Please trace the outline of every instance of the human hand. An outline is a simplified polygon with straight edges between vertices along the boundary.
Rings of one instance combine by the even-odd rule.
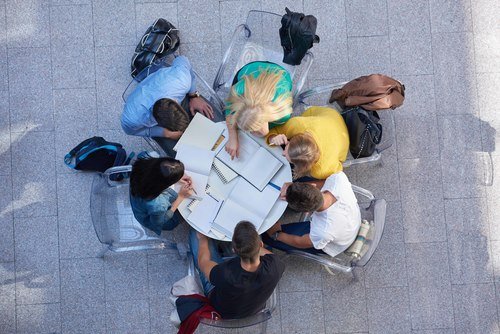
[[[183,132],[184,131],[171,131],[167,129],[164,129],[163,134],[164,132],[164,137],[171,139],[177,140],[182,136]]]
[[[194,97],[196,98],[191,98],[189,101],[189,108],[192,115],[193,116],[195,115],[196,111],[200,112],[208,118],[213,120],[214,116],[213,110],[212,108],[203,98],[199,97]]]
[[[269,141],[270,145],[280,146],[281,145],[286,145],[288,142],[288,140],[286,136],[282,134],[278,134],[270,138]]]
[[[225,146],[225,149],[227,153],[231,156],[231,159],[234,159],[234,157],[238,158],[239,154],[239,144],[238,139],[233,137],[232,139],[231,136]]]
[[[285,182],[281,188],[280,194],[279,198],[283,200],[286,200],[286,194],[288,187],[293,183],[291,182]]]
[[[184,174],[181,179],[180,181],[182,184],[186,184],[190,186],[192,186],[192,179],[189,175],[185,174]]]
[[[186,198],[191,196],[193,191],[193,189],[191,185],[186,184],[182,184],[182,185],[179,191],[178,196],[181,198]]]

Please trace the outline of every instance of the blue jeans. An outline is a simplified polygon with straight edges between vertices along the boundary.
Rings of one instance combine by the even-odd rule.
[[[325,254],[322,250],[315,249],[314,247],[310,248],[298,248],[287,244],[280,241],[274,240],[267,235],[267,233],[263,233],[261,236],[264,243],[269,246],[273,248],[279,249],[285,251],[294,250],[298,250],[303,251],[314,254]],[[299,236],[309,234],[310,230],[310,222],[306,221],[304,222],[299,222],[295,223],[285,224],[281,226],[283,232],[289,234]]]
[[[199,241],[196,234],[197,233],[194,229],[190,229],[189,236],[189,243],[191,251],[193,255],[194,263],[195,267],[199,274],[200,280],[202,284],[205,295],[208,296],[209,292],[215,287],[212,285],[207,277],[201,271],[199,267],[198,260]],[[208,245],[210,250],[211,260],[217,263],[223,263],[223,258],[219,253],[216,245],[213,239],[209,239]]]
[[[163,224],[162,229],[163,230],[171,231],[172,230],[179,225],[182,219],[178,211],[176,210],[173,215],[172,218]]]

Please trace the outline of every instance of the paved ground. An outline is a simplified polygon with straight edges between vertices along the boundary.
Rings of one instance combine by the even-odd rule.
[[[270,325],[270,333],[499,333],[500,253],[499,176],[491,186],[484,186],[488,157],[492,157],[493,166],[500,166],[500,156],[496,147],[500,142],[500,2],[492,0],[292,0],[288,1],[88,0],[2,0],[0,4],[0,137],[0,333],[174,333],[167,319],[171,309],[167,296],[170,284],[184,274],[184,265],[171,254],[127,255],[98,258],[99,245],[92,228],[89,212],[89,192],[92,176],[72,172],[63,165],[62,158],[69,149],[88,136],[97,135],[124,143],[128,149],[140,149],[142,141],[122,135],[118,121],[122,105],[120,95],[129,80],[129,61],[138,38],[156,17],[168,18],[182,30],[182,50],[206,79],[211,80],[231,32],[249,9],[266,9],[283,13],[283,7],[316,15],[321,43],[313,48],[316,58],[308,84],[331,82],[376,72],[388,73],[406,83],[408,98],[396,114],[396,142],[384,156],[384,165],[349,169],[351,180],[388,200],[388,221],[383,241],[369,266],[359,272],[359,282],[343,276],[332,277],[319,267],[300,261],[289,261],[287,271],[279,287],[279,307]]]

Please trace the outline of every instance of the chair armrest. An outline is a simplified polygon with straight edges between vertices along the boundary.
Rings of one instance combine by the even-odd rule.
[[[213,90],[217,90],[226,83],[225,82],[221,82],[223,78],[225,70],[233,48],[237,39],[238,34],[245,32],[246,37],[250,37],[250,30],[246,24],[239,24],[233,33],[230,43],[226,51],[223,56],[222,61],[214,80],[213,87],[212,85]]]
[[[202,318],[199,319],[201,323],[210,326],[221,328],[243,328],[253,326],[258,324],[269,320],[272,316],[270,309],[265,309],[254,315],[245,318],[239,319],[225,319],[217,320]]]
[[[302,74],[300,79],[297,83],[295,89],[294,100],[297,100],[298,103],[302,103],[300,102],[302,101],[298,100],[298,96],[300,96],[300,93],[306,81],[307,77],[308,74],[314,60],[314,56],[312,52],[308,51],[307,52],[302,61],[306,63],[306,65],[304,69],[304,73]]]
[[[345,168],[355,165],[366,163],[373,162],[380,160],[381,156],[377,149],[371,156],[362,158],[352,159],[347,160],[341,165]]]
[[[370,191],[355,185],[352,185],[352,188],[354,192],[367,198],[368,200],[373,201],[375,200],[375,198],[373,194]]]
[[[329,258],[322,256],[309,253],[304,251],[294,250],[291,250],[287,251],[288,256],[289,255],[296,256],[308,259],[316,262],[327,267],[341,272],[348,273],[352,271],[352,267],[348,266],[342,265],[334,261],[333,262],[333,258]]]
[[[152,149],[160,155],[160,157],[166,157],[168,156],[164,150],[162,148],[153,138],[149,137],[143,137],[144,139],[149,145]]]
[[[339,83],[335,83],[317,87],[307,90],[301,93],[297,96],[297,99],[299,103],[306,104],[304,100],[309,97],[327,92],[331,91],[334,89],[340,88],[346,84],[348,82],[341,82]]]
[[[378,199],[371,202],[373,203],[369,206],[373,206],[373,222],[375,230],[375,234],[372,240],[369,248],[367,252],[356,262],[353,264],[356,266],[362,267],[366,265],[373,255],[380,241],[384,231],[386,214],[387,204],[384,199]]]
[[[104,177],[109,186],[113,186],[119,182],[111,180],[110,178],[112,175],[125,173],[129,173],[133,170],[131,165],[123,165],[125,166],[120,166],[112,167],[106,170],[103,174]]]
[[[214,90],[197,72],[197,71],[193,69],[193,71],[195,75],[198,82],[202,84],[209,95],[204,98],[210,98],[209,100],[213,101],[218,104],[219,107],[222,112],[224,109],[224,103]]]

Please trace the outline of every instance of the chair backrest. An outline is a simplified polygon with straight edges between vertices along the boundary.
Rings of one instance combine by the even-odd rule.
[[[170,55],[158,60],[142,70],[136,77],[132,79],[125,89],[122,95],[122,98],[125,103],[128,97],[135,89],[140,82],[149,75],[164,67],[170,67],[174,59],[173,55]],[[197,86],[196,87],[200,94],[210,102],[214,110],[217,119],[223,119],[223,102],[208,83],[193,69],[193,73],[195,74]]]
[[[370,222],[370,229],[367,236],[360,253],[362,255],[357,259],[343,252],[335,257],[331,257],[327,255],[318,255],[297,250],[293,250],[286,252],[290,255],[301,257],[315,262],[334,270],[347,273],[352,271],[355,266],[362,267],[366,265],[373,255],[381,239],[385,225],[386,207],[386,201],[383,199],[376,199],[370,191],[357,186],[353,185],[353,191],[360,196],[359,200],[361,213],[361,218]]]
[[[330,104],[328,101],[332,90],[343,87],[347,82],[341,82],[317,87],[304,91],[297,96],[294,106],[294,115],[300,115],[308,108],[312,106],[323,106],[332,107],[342,114],[343,110],[339,107],[337,103]],[[377,161],[381,158],[380,153],[392,146],[395,140],[395,130],[394,111],[390,109],[377,112],[380,117],[380,124],[382,124],[383,129],[382,140],[377,146],[375,151],[372,156],[363,158],[353,159],[350,153],[347,161],[343,163],[344,168],[353,165]]]
[[[233,78],[238,70],[246,64],[255,61],[269,61],[280,65],[287,69],[293,80],[293,97],[297,96],[303,88],[308,73],[313,61],[313,53],[308,50],[300,65],[294,66],[283,63],[283,51],[280,40],[279,31],[282,15],[264,11],[250,10],[245,23],[238,26],[234,32],[228,48],[225,53],[212,87],[217,92],[226,97],[232,85]]]
[[[97,236],[101,243],[108,245],[109,249],[116,252],[120,252],[132,250],[162,249],[166,248],[175,249],[177,248],[175,244],[167,240],[160,238],[155,234],[142,226],[134,217],[130,203],[129,196],[129,179],[127,178],[118,182],[111,180],[109,176],[120,173],[130,173],[133,167],[129,165],[110,168],[104,173],[95,176],[92,185],[90,203],[90,207],[92,220]]]
[[[272,318],[272,313],[276,306],[277,302],[277,298],[276,291],[273,291],[272,295],[271,295],[266,304],[265,308],[259,312],[251,316],[245,318],[239,319],[226,319],[216,320],[200,318],[200,326],[207,325],[205,326],[232,329],[237,328],[254,327],[252,329],[254,333],[266,333],[267,327],[267,321]]]
[[[276,307],[277,303],[277,295],[275,289],[268,300],[264,309],[254,315],[240,319],[226,319],[216,320],[200,318],[200,326],[206,326],[222,328],[243,328],[252,326],[256,326],[255,330],[259,329],[258,333],[266,333],[267,325],[267,321],[272,318],[272,313]],[[197,272],[194,266],[193,255],[188,252],[188,275],[197,275]]]

